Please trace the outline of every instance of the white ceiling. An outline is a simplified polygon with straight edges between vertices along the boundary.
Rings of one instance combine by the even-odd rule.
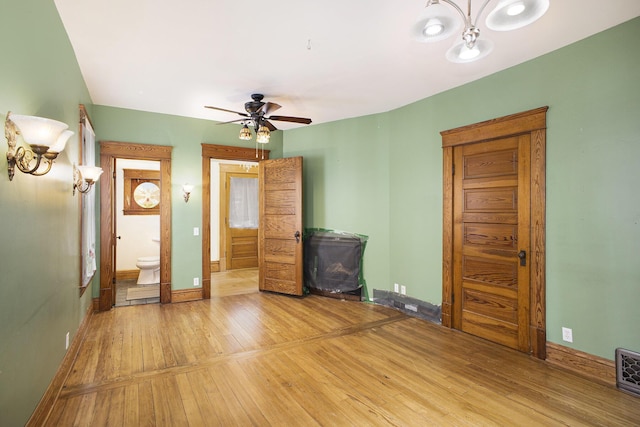
[[[252,93],[265,93],[265,100],[283,105],[275,114],[308,117],[319,123],[388,111],[518,64],[564,46],[640,15],[640,0],[552,0],[548,12],[534,24],[512,32],[500,33],[488,30],[480,19],[481,36],[493,40],[494,52],[480,61],[464,64],[449,63],[444,57],[446,50],[457,41],[457,37],[432,44],[418,43],[411,38],[410,29],[424,9],[427,0],[275,0],[268,2],[253,0],[54,0],[74,49],[94,104],[222,121],[235,120],[236,115],[202,108],[207,104],[240,112]],[[273,122],[280,129],[304,126],[299,124]],[[472,0],[472,10],[477,10],[482,0]],[[467,1],[461,0],[457,2],[465,10]]]

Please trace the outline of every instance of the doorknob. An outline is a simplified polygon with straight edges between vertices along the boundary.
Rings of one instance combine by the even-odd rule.
[[[300,241],[300,232],[298,231],[296,231],[294,235],[294,236],[296,239],[296,243],[299,243]]]
[[[121,236],[116,236],[116,238],[120,240],[121,238]]]
[[[520,260],[520,266],[526,266],[526,251],[522,250],[518,253],[518,256]]]

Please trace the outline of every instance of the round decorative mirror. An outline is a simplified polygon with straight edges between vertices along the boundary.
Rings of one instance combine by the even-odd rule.
[[[134,200],[139,206],[143,208],[148,209],[154,208],[159,205],[160,201],[160,188],[155,184],[151,182],[144,182],[137,186],[134,191],[133,196]]]

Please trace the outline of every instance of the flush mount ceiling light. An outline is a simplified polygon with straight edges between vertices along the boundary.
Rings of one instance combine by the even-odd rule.
[[[5,135],[8,145],[7,157],[9,181],[13,179],[16,167],[23,173],[39,176],[47,174],[50,170],[54,161],[60,152],[64,150],[67,141],[74,132],[67,130],[68,125],[58,121],[40,117],[12,114],[8,111],[5,122]],[[22,135],[22,139],[29,145],[31,149],[26,149],[23,145],[17,146],[16,135]]]
[[[458,63],[472,62],[488,55],[493,47],[493,43],[487,39],[480,39],[480,30],[477,26],[477,22],[487,6],[493,1],[497,3],[495,7],[487,16],[486,24],[489,29],[496,31],[508,31],[520,28],[532,23],[544,15],[549,7],[549,0],[484,0],[475,17],[472,17],[471,0],[468,0],[466,13],[453,0],[428,0],[423,13],[412,29],[412,34],[415,39],[421,42],[433,42],[445,39],[457,32],[463,23],[462,42],[457,43],[447,51],[446,56],[448,60]]]

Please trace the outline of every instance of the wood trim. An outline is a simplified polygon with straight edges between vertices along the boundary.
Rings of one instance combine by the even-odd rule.
[[[546,342],[546,348],[547,362],[553,365],[572,372],[598,383],[616,387],[616,369],[614,361],[606,359],[551,342]]]
[[[546,234],[546,130],[535,130],[531,133],[530,156],[531,169],[530,180],[531,201],[530,266],[530,320],[530,335],[533,355],[544,360],[546,356]]]
[[[210,237],[211,229],[211,207],[210,199],[211,195],[210,182],[210,165],[211,159],[227,160],[250,161],[254,162],[263,160],[263,159],[257,159],[255,149],[242,147],[236,147],[202,143],[202,192],[203,196],[202,211],[202,299],[210,299],[211,295],[211,282],[210,278],[211,270],[211,241]],[[270,150],[264,150],[264,161],[269,160]]]
[[[175,303],[185,302],[199,300],[203,299],[203,288],[198,288],[196,289],[191,289],[175,290],[171,292],[172,296],[172,302]]]
[[[171,160],[172,148],[171,146],[165,146],[112,141],[100,141],[101,151],[101,155],[120,158],[144,160]]]
[[[88,306],[84,317],[70,344],[69,348],[65,354],[60,365],[43,396],[29,419],[25,425],[27,427],[35,427],[45,425],[57,400],[72,369],[81,345],[88,330],[88,326],[95,310],[95,304],[93,303]]]
[[[100,180],[100,280],[99,311],[109,311],[114,304],[113,279],[113,260],[115,237],[112,232],[113,228],[113,219],[112,201],[115,196],[115,190],[113,186],[113,178],[115,171],[115,158],[160,161],[161,198],[160,207],[160,303],[171,303],[171,297],[171,205],[171,157],[172,147],[168,146],[151,145],[109,141],[100,141],[100,148],[101,166],[104,172],[104,178]]]
[[[211,261],[210,266],[211,266],[210,271],[211,273],[220,272],[220,261]]]
[[[124,270],[116,271],[116,280],[126,280],[137,279],[139,275],[140,271],[140,270],[136,269],[134,270]]]
[[[534,130],[546,128],[546,111],[550,108],[545,106],[540,108],[485,121],[444,131],[441,132],[443,147],[462,145],[472,142],[480,142],[486,140],[508,137],[508,136],[531,132]]]
[[[486,121],[441,132],[443,151],[443,247],[442,322],[443,326],[452,327],[452,323],[453,259],[453,229],[454,225],[453,216],[453,147],[461,145],[470,144],[501,138],[529,133],[531,137],[530,159],[531,223],[530,306],[529,320],[531,353],[537,358],[545,359],[546,355],[546,253],[545,249],[546,239],[546,121],[547,106],[535,109]]]
[[[452,327],[451,310],[452,306],[453,276],[453,147],[445,147],[443,150],[443,251],[443,268],[442,272],[443,288],[442,317],[441,322],[444,327]]]

